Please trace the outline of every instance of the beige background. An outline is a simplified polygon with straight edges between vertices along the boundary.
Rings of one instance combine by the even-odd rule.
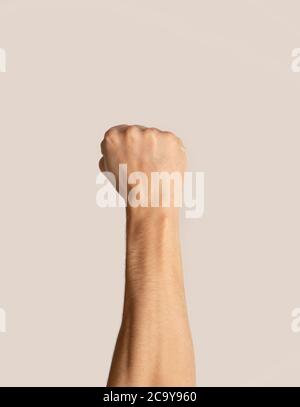
[[[151,125],[174,131],[183,138],[189,152],[190,170],[206,172],[206,211],[203,219],[182,221],[183,249],[190,316],[197,358],[198,384],[206,386],[251,385],[300,385],[300,335],[291,332],[291,311],[300,305],[299,212],[300,204],[299,181],[299,124],[300,74],[291,73],[291,51],[300,47],[300,5],[299,0],[37,0],[0,0],[0,46],[7,50],[7,73],[0,75],[0,248],[0,306],[7,312],[7,334],[0,334],[0,385],[98,386],[105,383],[121,315],[124,259],[124,213],[120,210],[101,210],[95,205],[98,145],[104,131],[112,125],[124,122]]]

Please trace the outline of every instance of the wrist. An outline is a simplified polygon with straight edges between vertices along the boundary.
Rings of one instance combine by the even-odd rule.
[[[151,223],[154,225],[159,226],[161,222],[165,222],[174,223],[175,226],[179,218],[179,212],[178,208],[166,208],[158,207],[160,208],[148,207],[140,207],[134,208],[129,205],[126,209],[126,218],[127,222],[136,222]]]
[[[130,288],[151,287],[151,290],[158,285],[161,286],[169,285],[170,281],[181,281],[181,268],[180,249],[178,211],[160,208],[132,208],[126,211],[127,216],[126,233],[127,258],[126,269],[126,279],[129,284]]]

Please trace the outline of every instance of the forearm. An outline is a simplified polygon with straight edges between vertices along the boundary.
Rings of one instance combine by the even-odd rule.
[[[193,350],[186,309],[180,251],[178,217],[175,210],[163,211],[156,209],[149,210],[146,216],[140,214],[145,210],[141,208],[139,212],[132,210],[127,214],[126,277],[125,296],[123,318],[110,373],[108,385],[113,386],[191,386],[195,385],[194,361]]]

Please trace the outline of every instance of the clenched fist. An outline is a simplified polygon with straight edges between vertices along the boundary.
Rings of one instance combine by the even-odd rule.
[[[116,182],[116,188],[120,193],[128,202],[130,206],[136,206],[130,199],[130,195],[134,186],[139,183],[139,194],[144,193],[144,199],[140,199],[141,206],[160,206],[163,198],[163,194],[169,194],[171,199],[171,207],[174,200],[175,182],[178,189],[177,194],[182,188],[182,178],[186,165],[186,154],[182,143],[180,139],[172,133],[151,128],[135,125],[130,126],[126,125],[120,125],[111,128],[107,131],[101,144],[102,157],[99,164],[101,171],[114,174]],[[122,164],[126,164],[126,186],[120,178]],[[165,178],[170,176],[169,185]]]

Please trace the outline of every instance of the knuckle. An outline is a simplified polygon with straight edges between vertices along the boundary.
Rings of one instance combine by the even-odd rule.
[[[169,138],[170,139],[176,140],[179,138],[175,135],[176,134],[170,131],[169,132],[168,130],[167,135]]]
[[[154,134],[154,135],[159,133],[159,130],[158,129],[154,127],[150,127],[148,130],[153,134]]]
[[[139,126],[135,125],[132,125],[128,126],[125,132],[125,136],[127,141],[134,141],[138,137],[141,132]]]
[[[110,142],[114,141],[117,137],[118,135],[118,131],[116,129],[112,128],[107,131],[106,132],[104,136],[104,141],[106,142]]]
[[[172,132],[168,132],[168,136],[170,140],[171,141],[178,145],[182,146],[183,145],[182,141],[176,134]]]
[[[147,137],[150,137],[154,135],[153,131],[149,128],[148,128],[144,131],[144,135]]]
[[[139,131],[139,127],[136,125],[129,125],[126,130],[126,134],[130,134],[135,133],[138,131]]]
[[[176,141],[176,137],[173,133],[167,132],[165,136],[168,142],[174,144],[176,144],[177,140]]]
[[[154,128],[147,128],[144,133],[146,137],[155,138],[158,134],[159,130],[158,132],[158,129]]]
[[[106,138],[113,132],[114,128],[112,128],[114,127],[110,128],[105,132],[104,137],[105,138]]]

